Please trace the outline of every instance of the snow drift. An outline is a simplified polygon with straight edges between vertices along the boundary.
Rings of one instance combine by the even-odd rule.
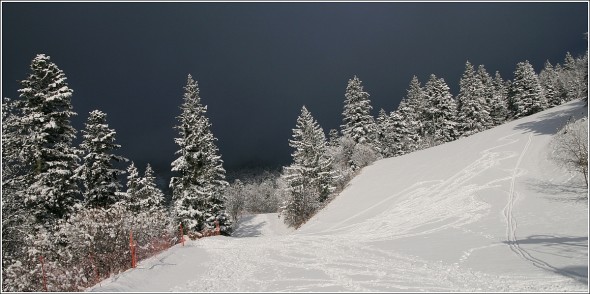
[[[587,116],[587,107],[584,102],[574,101],[453,142],[399,157],[381,160],[362,170],[339,196],[297,231],[287,230],[276,214],[247,217],[233,237],[218,236],[187,242],[185,247],[178,245],[163,253],[140,263],[138,267],[104,281],[89,290],[94,291],[588,291],[588,213],[587,190],[582,176],[564,171],[549,159],[551,138],[570,116]]]

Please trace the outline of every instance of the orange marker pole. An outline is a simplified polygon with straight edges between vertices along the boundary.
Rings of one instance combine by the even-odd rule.
[[[130,231],[130,245],[131,263],[131,267],[134,268],[135,268],[135,261],[134,257],[135,255],[133,243],[133,235],[131,229]]]
[[[43,283],[45,293],[46,292],[48,292],[47,285],[46,274],[44,269],[44,265],[43,256],[39,256],[39,259],[41,263],[42,267]]]
[[[180,236],[182,244],[183,247],[184,245],[184,241],[183,226],[181,222],[180,224]]]

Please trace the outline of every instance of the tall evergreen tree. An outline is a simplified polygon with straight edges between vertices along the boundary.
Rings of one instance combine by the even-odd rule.
[[[337,129],[331,129],[329,132],[329,138],[328,145],[334,147],[338,145],[339,137],[340,139],[339,133]]]
[[[424,148],[424,143],[423,139],[425,134],[425,111],[427,103],[422,87],[417,77],[413,76],[408,89],[406,97],[401,101],[396,112],[401,116],[405,130],[401,130],[397,131],[404,136],[404,152],[410,152]],[[391,113],[389,117],[393,117]]]
[[[20,119],[21,115],[17,100],[12,100],[8,98],[4,98],[2,102],[2,174],[2,195],[1,199],[2,205],[2,257],[3,279],[6,282],[6,269],[17,261],[22,260],[26,257],[26,250],[27,246],[25,238],[23,238],[23,232],[29,232],[35,221],[23,205],[23,200],[26,196],[27,187],[31,182],[28,166],[24,165],[22,158],[21,147],[24,138],[25,130]],[[3,282],[3,290],[7,290],[6,289]]]
[[[312,215],[318,207],[319,203],[325,201],[331,192],[335,189],[333,181],[332,160],[327,154],[325,136],[323,130],[313,118],[310,112],[303,106],[297,121],[296,127],[293,131],[293,139],[289,141],[289,145],[296,150],[292,153],[293,162],[290,166],[285,167],[283,176],[287,183],[287,191],[288,196],[283,209],[286,223],[296,227],[300,225]]]
[[[582,57],[575,58],[567,51],[561,73],[562,82],[566,90],[566,101],[587,97],[588,87],[587,77],[588,55],[588,51]]]
[[[210,229],[214,227],[214,222],[218,221],[222,232],[229,233],[231,229],[231,222],[225,211],[223,195],[223,190],[228,184],[225,180],[225,171],[222,166],[222,161],[215,143],[216,139],[211,132],[211,124],[206,116],[207,107],[202,105],[197,83],[189,74],[185,88],[184,101],[181,107],[182,112],[178,119],[180,124],[176,127],[179,131],[179,137],[174,140],[180,148],[176,153],[178,157],[172,164],[172,171],[179,175],[172,178],[170,185],[173,190],[173,197],[176,215],[186,228],[192,231],[197,231],[205,228]]]
[[[164,195],[160,189],[156,186],[154,172],[149,163],[147,166],[143,177],[138,181],[139,188],[137,192],[137,197],[139,198],[140,210],[143,211],[153,211],[161,208],[164,200]]]
[[[24,202],[28,209],[30,214],[34,215],[39,223],[48,224],[55,220],[63,218],[73,211],[79,192],[75,179],[74,173],[80,159],[78,150],[71,145],[75,137],[76,131],[71,124],[71,119],[76,113],[72,111],[71,97],[73,92],[67,84],[65,74],[46,55],[40,54],[33,59],[30,68],[31,72],[27,78],[21,82],[22,87],[19,91],[22,102],[22,117],[20,124],[27,134],[22,141],[21,151],[23,154],[24,166],[30,170],[28,190]]]
[[[540,84],[537,76],[531,64],[527,61],[523,62],[519,62],[514,73],[514,78],[509,91],[509,108],[513,117],[518,118],[532,114],[543,110],[547,108],[547,104]]]
[[[126,182],[127,189],[125,194],[125,198],[124,200],[126,209],[133,212],[141,212],[141,207],[139,195],[139,191],[141,187],[140,184],[141,178],[137,169],[133,161],[127,168],[127,184]]]
[[[482,78],[482,75],[485,80],[485,75],[475,71],[474,68],[468,60],[466,64],[464,73],[460,81],[460,91],[457,100],[457,118],[458,130],[462,136],[467,136],[485,130],[490,122],[490,117],[487,108],[486,96],[488,95],[486,87]]]
[[[416,144],[419,140],[418,136],[413,130],[412,126],[408,124],[408,120],[404,116],[404,112],[400,109],[390,113],[388,122],[391,130],[389,137],[390,147],[390,156],[399,156],[411,152],[416,149]]]
[[[538,78],[543,90],[543,94],[547,101],[548,105],[553,106],[560,105],[566,99],[565,95],[567,95],[566,89],[560,81],[559,76],[557,72],[548,59],[545,63],[544,69],[541,71]]]
[[[448,86],[442,78],[438,78],[433,74],[432,74],[424,89],[425,96],[428,102],[428,106],[425,110],[426,128],[426,135],[430,141],[430,145],[432,146],[451,141],[457,138],[459,133],[456,129],[456,104],[451,94]]]
[[[391,126],[389,117],[384,109],[380,109],[377,119],[376,124],[376,142],[378,143],[381,154],[385,157],[392,157],[392,150],[393,144],[392,140],[393,130]]]
[[[106,208],[119,201],[120,196],[119,193],[122,186],[119,180],[119,176],[125,172],[114,167],[114,162],[123,162],[128,160],[124,157],[113,154],[113,152],[121,147],[120,145],[115,143],[115,138],[116,132],[108,126],[105,113],[98,110],[95,110],[90,113],[83,131],[83,141],[80,146],[84,153],[83,162],[77,171],[84,187],[83,195],[85,204],[90,207],[96,208],[101,207]]]
[[[493,126],[493,122],[489,114],[491,113],[492,103],[494,92],[494,82],[492,77],[486,70],[484,65],[479,65],[478,67],[477,74],[481,82],[483,89],[484,102],[482,106],[483,109],[488,115],[484,117],[483,121],[486,129]]]
[[[372,106],[370,105],[369,94],[363,90],[362,82],[355,76],[349,81],[346,89],[343,116],[342,134],[351,138],[357,143],[365,143],[372,144],[375,139],[375,132],[376,130],[374,118],[371,114]]]
[[[54,242],[60,223],[69,217],[77,206],[79,191],[75,180],[74,173],[79,161],[79,152],[72,144],[76,132],[70,121],[76,113],[72,111],[71,98],[73,92],[67,84],[65,75],[47,56],[40,54],[32,60],[27,78],[20,83],[19,99],[13,102],[7,101],[3,107],[3,135],[2,209],[3,217],[3,289],[18,291],[39,291],[38,286],[29,282],[41,272],[41,267],[36,260],[41,251],[48,259],[57,260],[63,252],[64,247],[62,242]]]
[[[496,126],[504,123],[508,116],[507,100],[508,94],[508,88],[506,84],[497,70],[493,81],[493,85],[494,89],[491,103],[490,104],[490,117],[492,121],[494,126]]]

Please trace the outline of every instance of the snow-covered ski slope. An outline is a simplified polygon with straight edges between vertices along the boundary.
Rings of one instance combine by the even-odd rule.
[[[584,102],[575,101],[460,140],[404,156],[381,160],[364,169],[335,200],[296,232],[284,228],[276,214],[247,217],[235,237],[211,237],[189,242],[183,247],[178,245],[159,255],[140,263],[138,267],[104,281],[90,291],[391,291],[588,291],[588,212],[587,189],[581,176],[572,174],[556,166],[548,157],[551,138],[570,116],[588,115]]]

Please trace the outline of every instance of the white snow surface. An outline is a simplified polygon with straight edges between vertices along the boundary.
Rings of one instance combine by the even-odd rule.
[[[298,230],[287,229],[276,214],[245,216],[233,237],[218,236],[189,241],[139,263],[138,267],[110,278],[93,287],[88,291],[180,291],[185,292],[208,291],[314,291],[375,291],[588,291],[588,191],[581,176],[563,170],[548,158],[550,139],[570,116],[588,115],[584,101],[575,101],[450,143],[398,157],[381,160],[363,169],[337,198]]]

